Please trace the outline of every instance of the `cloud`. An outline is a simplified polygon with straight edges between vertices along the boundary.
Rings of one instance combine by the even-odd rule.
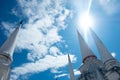
[[[59,69],[53,68],[51,69],[51,73],[56,73],[54,74],[58,73],[62,73],[64,71],[61,71],[57,70]]]
[[[59,31],[66,28],[65,19],[69,16],[70,12],[70,10],[66,9],[65,6],[65,1],[61,0],[62,1],[52,1],[54,0],[40,1],[42,2],[35,0],[26,1],[24,0],[19,0],[18,2],[20,6],[22,9],[23,13],[28,19],[28,23],[25,23],[23,27],[25,28],[23,29],[21,29],[18,40],[17,41],[17,47],[20,49],[27,49],[31,51],[31,52],[28,53],[28,59],[32,61],[39,59],[44,56],[48,54],[50,50],[50,55],[51,53],[51,51],[54,46],[52,47],[55,43],[62,42],[62,37],[63,36],[59,35]],[[55,53],[54,55],[56,55]],[[27,5],[24,5],[25,4]]]
[[[113,52],[110,54],[114,57],[116,57],[116,53],[114,52]]]
[[[58,78],[66,76],[68,76],[70,79],[69,75],[71,74],[67,73],[62,73],[58,75],[55,75],[54,79],[55,77],[55,79]],[[75,75],[80,75],[81,74],[80,71],[79,71],[75,69],[74,70],[74,75],[77,76]]]
[[[68,74],[66,73],[62,73],[64,74],[57,75],[56,74],[54,78],[56,79],[61,77],[68,76]]]
[[[58,48],[54,46],[52,46],[49,50],[49,51],[51,55],[56,56],[60,54],[62,54]]]
[[[68,45],[64,43],[63,42],[63,36],[60,35],[59,32],[67,27],[67,23],[65,22],[70,15],[71,14],[71,10],[70,10],[65,7],[66,5],[66,0],[26,0],[18,0],[19,11],[15,8],[11,10],[12,12],[12,14],[14,14],[17,16],[22,16],[18,13],[21,11],[21,15],[22,13],[24,17],[27,20],[22,27],[18,36],[16,44],[17,49],[21,49],[20,50],[24,49],[28,50],[27,56],[28,63],[24,63],[19,66],[14,67],[12,70],[11,80],[15,80],[27,74],[32,74],[44,71],[50,69],[52,69],[52,73],[55,73],[59,67],[63,67],[67,65],[68,63],[66,57],[67,56],[64,51],[60,50],[59,47],[54,45],[55,44],[60,43],[61,45],[63,44]],[[15,28],[10,26],[15,26],[15,24],[11,24],[8,22],[2,22],[2,24],[6,30],[7,31],[8,31],[7,35],[12,32]],[[71,62],[76,61],[76,57],[74,55],[70,55],[71,57]],[[56,69],[56,71],[54,70],[53,69]],[[28,77],[23,77],[26,78]]]
[[[1,29],[7,29],[4,31],[5,35],[9,36],[10,34],[14,29],[13,25],[15,25],[13,23],[5,22],[1,22],[1,25],[4,27]]]
[[[67,55],[60,55],[56,57],[55,56],[47,55],[46,56],[46,57],[35,62],[27,63],[22,65],[22,66],[14,68],[12,71],[13,76],[12,74],[11,76],[11,80],[16,80],[19,76],[24,75],[29,73],[33,74],[31,73],[36,73],[44,71],[51,68],[56,69],[60,67],[63,67],[67,65],[68,63]],[[71,61],[75,61],[76,59],[74,55],[70,55],[71,57]]]
[[[80,75],[81,74],[80,71],[79,71],[75,69],[74,70],[74,74],[76,75]]]

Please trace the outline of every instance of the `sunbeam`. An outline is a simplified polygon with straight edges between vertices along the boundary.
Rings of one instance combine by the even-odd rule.
[[[88,4],[88,9],[87,7],[86,11],[81,12],[78,18],[78,24],[80,25],[78,25],[81,30],[82,30],[85,35],[87,34],[89,28],[94,26],[94,20],[91,14],[90,13],[91,6],[92,4],[92,0],[90,0]]]

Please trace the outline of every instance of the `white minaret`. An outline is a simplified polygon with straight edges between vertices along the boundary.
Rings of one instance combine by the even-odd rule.
[[[75,76],[74,73],[71,62],[69,54],[68,55],[68,60],[69,66],[70,76],[70,80],[75,80]]]
[[[99,52],[101,56],[102,61],[105,62],[110,59],[113,59],[113,57],[107,49],[102,42],[91,28],[90,30],[95,42]]]
[[[110,53],[104,45],[101,40],[100,40],[92,29],[90,29],[92,35],[97,47],[100,54],[103,62],[105,66],[106,72],[105,76],[106,76],[108,80],[119,80],[120,78],[120,74],[119,76],[120,72],[119,74],[120,70],[120,66],[119,63]]]
[[[104,75],[102,74],[103,68],[103,63],[99,60],[97,58],[89,47],[86,43],[84,39],[82,37],[79,32],[77,32],[80,45],[80,48],[82,56],[83,63],[80,67],[79,69],[81,73],[80,78],[79,76],[79,80],[104,80],[104,77],[103,79]]]
[[[93,58],[97,58],[89,47],[86,43],[84,39],[82,38],[81,34],[77,31],[79,41],[80,47],[82,58],[83,64],[88,58],[92,57]]]
[[[2,46],[1,45],[0,52],[0,80],[9,80],[10,74],[10,65],[12,61],[12,58],[15,47],[15,43],[16,41],[17,35],[22,24],[22,20],[19,24],[19,25],[12,33]]]

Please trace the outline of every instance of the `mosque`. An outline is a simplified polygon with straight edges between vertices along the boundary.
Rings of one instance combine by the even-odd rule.
[[[79,31],[77,31],[79,42],[80,48],[82,59],[83,64],[80,66],[79,70],[81,73],[78,79],[76,79],[74,73],[71,62],[69,54],[68,57],[70,77],[70,80],[120,80],[120,65],[118,61],[119,60],[117,60],[112,56],[103,43],[92,29],[90,29],[91,35],[92,35],[94,40],[96,44],[96,46],[98,50],[101,57],[101,60],[99,60],[87,44],[81,35]],[[21,21],[18,26],[12,33],[1,47],[0,50],[0,80],[9,80],[10,76],[10,67],[12,62],[12,58],[15,46],[16,39],[19,32],[20,28],[22,25],[22,21]]]

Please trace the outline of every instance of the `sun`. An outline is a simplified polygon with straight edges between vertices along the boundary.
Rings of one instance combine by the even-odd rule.
[[[82,31],[86,31],[91,27],[93,27],[94,23],[93,18],[90,14],[86,13],[84,13],[78,17],[78,23],[80,28],[84,30]]]

